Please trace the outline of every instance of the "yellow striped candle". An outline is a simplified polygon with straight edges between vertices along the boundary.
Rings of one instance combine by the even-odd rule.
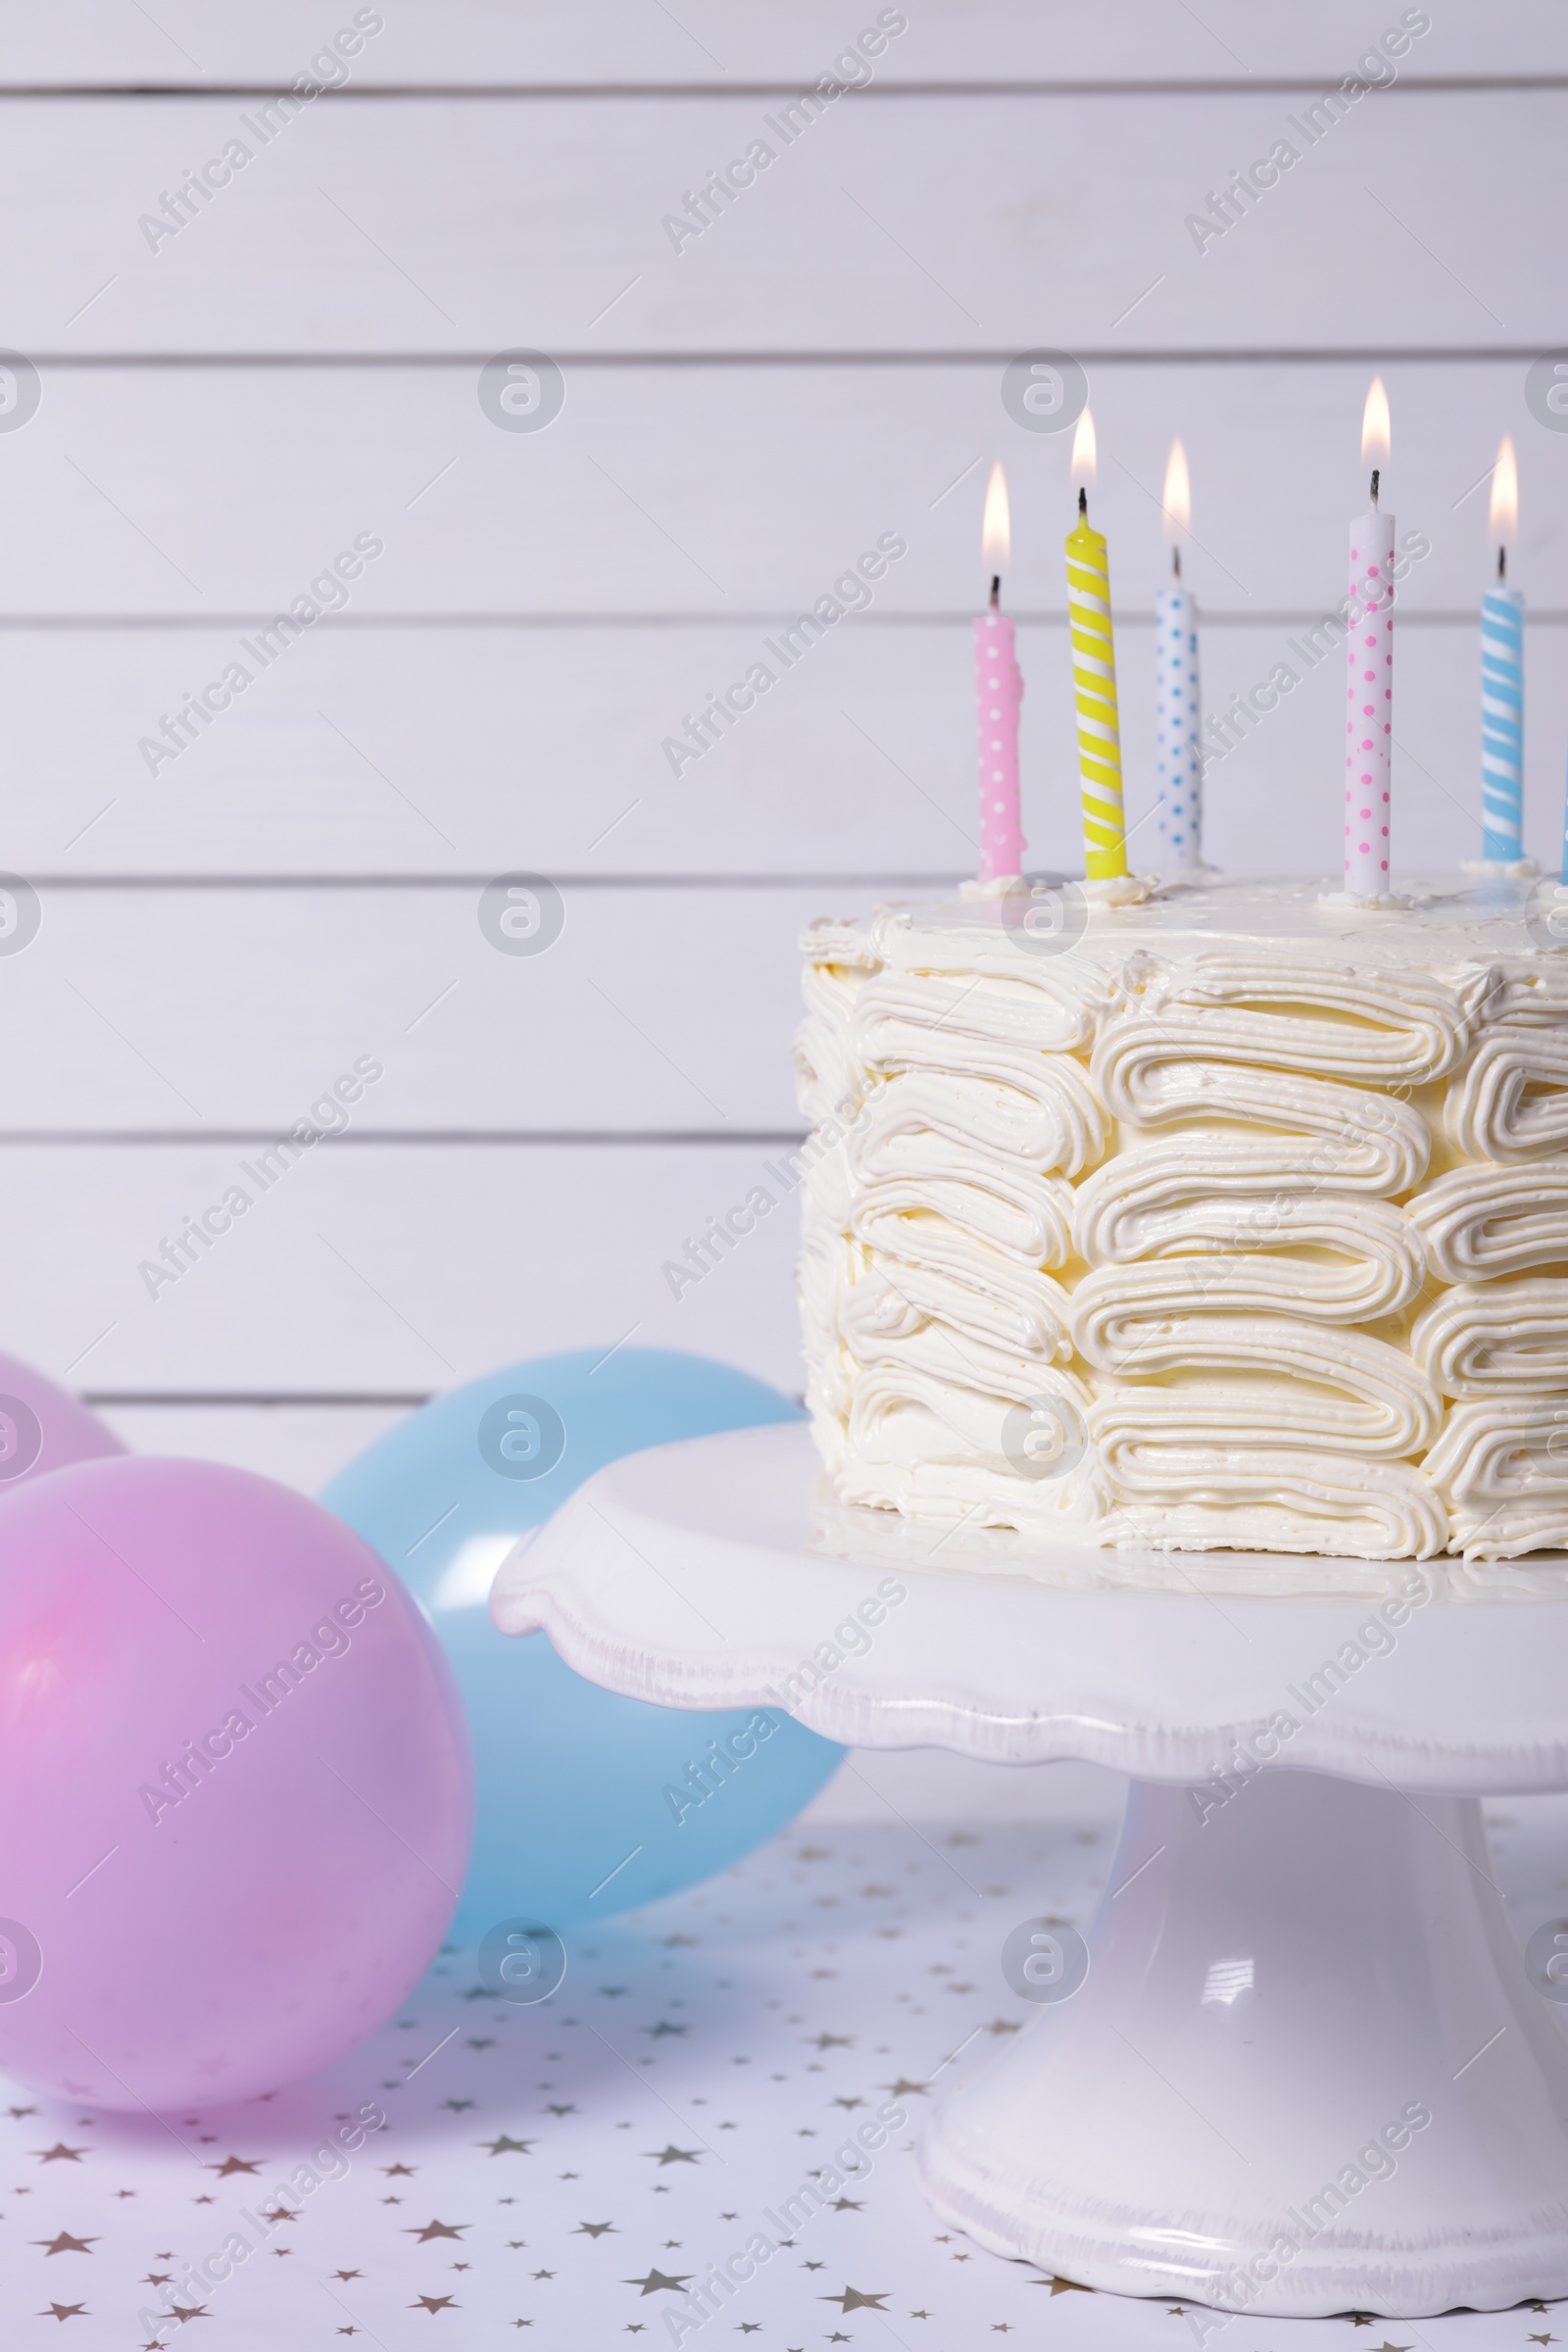
[[[1107,880],[1127,874],[1116,685],[1105,538],[1088,523],[1086,490],[1079,488],[1079,520],[1065,540],[1070,630],[1087,877]]]

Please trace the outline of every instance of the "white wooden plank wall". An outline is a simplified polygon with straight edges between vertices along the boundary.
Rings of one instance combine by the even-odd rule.
[[[1,863],[39,891],[39,936],[0,967],[7,1076],[0,1156],[9,1250],[0,1340],[99,1398],[132,1444],[221,1454],[314,1486],[416,1396],[538,1349],[637,1339],[711,1350],[795,1389],[792,1202],[678,1302],[660,1267],[710,1215],[743,1197],[797,1129],[787,1066],[802,921],[962,872],[973,858],[969,622],[985,463],[1010,469],[1025,706],[1025,825],[1040,863],[1074,860],[1062,573],[1067,440],[1023,432],[1002,409],[1001,368],[1021,348],[1065,347],[1088,367],[1102,454],[1096,515],[1111,539],[1132,818],[1153,804],[1150,604],[1163,573],[1156,500],[1170,433],[1191,452],[1207,706],[1266,675],[1288,636],[1338,600],[1365,382],[1381,367],[1394,404],[1393,503],[1432,543],[1401,604],[1396,855],[1449,863],[1477,846],[1477,625],[1488,468],[1504,428],[1519,443],[1524,515],[1515,573],[1529,600],[1529,846],[1555,858],[1568,739],[1568,442],[1530,414],[1525,371],[1563,332],[1556,241],[1568,192],[1568,29],[1548,2],[1446,12],[1234,230],[1199,254],[1184,219],[1364,57],[1400,12],[1135,0],[1110,13],[1010,0],[912,0],[870,75],[785,146],[765,125],[878,19],[876,6],[387,6],[331,90],[280,123],[276,101],[356,10],[107,0],[46,12],[0,5],[0,341],[39,369],[38,414],[0,441]],[[1334,860],[1338,696],[1330,662],[1210,778],[1210,847],[1230,866],[1324,867]],[[907,543],[875,593],[698,764],[673,777],[661,743],[883,532]],[[150,1297],[139,1265],[361,1055],[381,1065],[344,1135],[290,1169],[179,1282]],[[499,955],[476,919],[483,884],[513,868],[554,877],[567,919],[545,956]],[[498,431],[476,396],[484,360],[520,345],[557,358],[566,402],[544,433]],[[361,534],[380,543],[341,605],[265,668],[240,649]],[[776,163],[680,252],[662,223],[708,172],[762,135]],[[141,741],[237,658],[254,681],[177,759],[149,765]],[[141,219],[236,136],[251,158],[175,235],[148,235]]]

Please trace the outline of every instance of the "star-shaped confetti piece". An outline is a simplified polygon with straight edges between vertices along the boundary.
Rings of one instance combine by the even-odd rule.
[[[487,2146],[492,2157],[507,2152],[528,2153],[534,2143],[532,2140],[519,2140],[503,2133],[493,2141],[486,2143],[474,2143],[480,2146]]]
[[[646,2156],[657,2159],[662,2168],[675,2162],[696,2163],[700,2161],[699,2152],[680,2149],[669,2143],[662,2151],[645,2151]]]
[[[83,2154],[87,2151],[83,2148],[73,2148],[59,2141],[47,2151],[33,2151],[43,2163],[60,2160],[80,2161]]]
[[[652,2267],[644,2278],[627,2278],[620,2282],[638,2286],[644,2296],[662,2289],[680,2292],[692,2275],[666,2276],[656,2267]]]
[[[464,2231],[472,2225],[449,2225],[433,2218],[429,2223],[421,2227],[410,2227],[403,2233],[415,2234],[419,2242],[423,2243],[435,2238],[446,2238],[459,2239]]]
[[[236,2174],[255,2175],[261,2170],[262,2160],[245,2160],[231,2154],[220,2164],[210,2164],[206,2169],[214,2170],[221,2179]]]
[[[844,2315],[860,2308],[878,2311],[882,2309],[891,2290],[882,2290],[877,2293],[866,2293],[847,2285],[840,2296],[824,2296],[818,2299],[839,2303]]]
[[[52,2316],[62,2322],[74,2316],[87,2316],[87,2307],[80,2304],[65,2305],[54,2301],[47,2309],[36,2316]]]
[[[427,2312],[433,2314],[444,2309],[461,2308],[450,2295],[437,2297],[421,2294],[407,2308],[422,2308]]]

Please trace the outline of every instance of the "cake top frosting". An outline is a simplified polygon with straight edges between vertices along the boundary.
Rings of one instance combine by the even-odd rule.
[[[1539,956],[1568,946],[1568,896],[1526,876],[1427,877],[1402,883],[1400,906],[1355,905],[1322,879],[1213,876],[1152,881],[1134,903],[1107,903],[1086,895],[1082,882],[1047,877],[1033,885],[1034,903],[1047,907],[1048,926],[1029,930],[1030,888],[903,903],[841,921],[830,917],[807,931],[808,944],[837,932],[861,941],[893,916],[914,935],[956,932],[977,947],[989,936],[1018,952],[1046,956],[1081,943],[1088,954],[1123,955],[1136,948],[1223,948],[1240,941],[1299,949],[1318,960],[1404,970],[1413,962],[1432,968],[1509,956]],[[1544,929],[1555,912],[1561,939]]]

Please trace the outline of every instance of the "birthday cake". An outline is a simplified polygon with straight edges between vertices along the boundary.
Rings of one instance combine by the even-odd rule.
[[[805,1208],[800,1285],[809,1405],[838,1534],[900,1529],[907,1556],[958,1564],[981,1529],[993,1563],[1083,1581],[1180,1584],[1183,1550],[1297,1555],[1303,1573],[1259,1561],[1259,1589],[1313,1589],[1303,1554],[1341,1562],[1328,1589],[1383,1589],[1353,1565],[1456,1555],[1478,1574],[1568,1542],[1568,966],[1522,881],[1409,887],[1399,906],[1356,907],[1312,882],[1214,880],[1111,890],[1021,885],[811,925],[803,939],[808,1015],[798,1039]]]

